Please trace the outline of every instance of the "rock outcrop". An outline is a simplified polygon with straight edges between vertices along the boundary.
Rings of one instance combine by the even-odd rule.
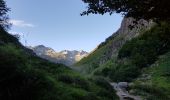
[[[103,63],[109,59],[113,57],[116,57],[120,48],[126,43],[126,41],[130,40],[135,37],[139,35],[140,33],[141,35],[141,31],[144,30],[148,29],[152,26],[153,22],[152,21],[148,22],[144,20],[139,20],[137,25],[135,25],[135,27],[131,29],[131,28],[128,27],[132,25],[133,25],[134,19],[132,18],[124,18],[121,24],[121,26],[118,30],[117,32],[113,33],[113,35],[106,39],[106,41],[100,44],[98,48],[102,47],[104,43],[105,44],[109,44],[107,43],[111,42],[108,48],[110,49],[106,51],[108,52],[105,52],[105,57],[101,59],[100,63],[102,64]],[[98,50],[97,48],[96,50]]]

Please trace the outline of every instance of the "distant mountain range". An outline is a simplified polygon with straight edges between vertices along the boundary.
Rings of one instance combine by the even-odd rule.
[[[57,52],[51,48],[47,47],[46,47],[43,45],[37,45],[39,46],[31,47],[27,47],[33,50],[36,54],[36,55],[40,57],[48,60],[55,63],[60,63],[64,64],[68,66],[72,65],[77,62],[80,61],[80,60],[88,55],[88,52],[81,50],[82,51],[72,50],[74,51],[65,50],[58,52]]]

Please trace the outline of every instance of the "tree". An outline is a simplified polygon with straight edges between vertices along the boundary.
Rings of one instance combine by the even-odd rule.
[[[7,29],[9,28],[10,24],[8,22],[8,18],[9,20],[7,13],[9,10],[10,9],[6,6],[6,2],[4,0],[0,0],[0,28]]]
[[[132,17],[136,19],[137,20],[141,19],[150,20],[150,19],[156,22],[162,21],[166,21],[170,22],[170,16],[169,18],[170,8],[170,1],[168,0],[82,0],[83,2],[88,4],[87,11],[85,11],[80,15],[87,15],[91,13],[94,14],[103,14],[107,13],[111,14],[116,13],[120,13],[126,17]]]

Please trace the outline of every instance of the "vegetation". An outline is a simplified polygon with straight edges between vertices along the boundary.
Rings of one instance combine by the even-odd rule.
[[[34,53],[22,46],[15,37],[10,35],[2,29],[0,31],[0,95],[1,93],[0,98],[2,100],[20,100],[18,99],[25,100],[70,100],[105,100],[117,100],[117,97],[112,89],[108,90],[108,84],[106,85],[98,84],[101,82],[99,82],[95,79],[89,79],[81,76],[67,67],[61,64],[54,64],[48,61],[41,59],[34,55]]]
[[[148,100],[169,100],[170,98],[170,66],[169,68],[170,62],[170,52],[167,53],[159,57],[158,61],[155,63],[150,67],[144,69],[143,74],[145,77],[141,75],[135,82],[135,84],[131,86],[131,89],[137,94],[141,95]]]
[[[111,43],[113,37],[109,37],[107,40],[100,45],[99,45],[97,49],[89,55],[87,55],[89,56],[82,59],[82,60],[75,64],[75,66],[80,67],[79,69],[82,69],[79,71],[86,74],[88,73],[92,73],[96,68],[100,67],[100,61],[102,60],[106,60],[106,62],[109,58],[110,57],[106,57],[106,53],[110,52],[109,45],[110,47]]]
[[[141,36],[137,38],[133,39],[125,44],[121,49],[118,56],[120,59],[129,57],[128,58],[132,59],[132,62],[136,64],[138,66],[142,67],[147,66],[151,64],[155,61],[157,56],[162,54],[166,52],[170,49],[170,38],[169,40],[170,34],[169,34],[170,32],[169,25],[164,23],[162,23],[159,27],[158,25],[154,27],[148,31],[147,31]],[[140,58],[142,59],[139,59]],[[146,59],[143,59],[144,58]]]
[[[169,51],[170,49],[170,41],[169,36],[170,31],[169,24],[162,23],[161,25],[157,25],[142,34],[142,35],[127,42],[126,42],[120,50],[118,55],[118,59],[116,60],[111,60],[104,64],[105,67],[103,69],[100,73],[105,73],[105,76],[107,76],[111,78],[112,80],[117,81],[131,81],[139,76],[142,68],[148,67],[156,61],[159,56]],[[110,67],[107,66],[109,65]]]
[[[112,40],[107,41],[107,43],[103,44],[93,53],[86,58],[85,58],[81,61],[78,64],[88,68],[91,68],[90,71],[85,72],[87,73],[91,73],[91,75],[96,76],[103,76],[108,79],[110,79],[113,81],[118,81],[116,82],[125,81],[132,81],[136,78],[143,72],[140,71],[144,68],[148,67],[156,61],[159,56],[169,51],[170,49],[170,41],[169,37],[170,29],[169,27],[170,25],[166,23],[161,23],[160,25],[156,25],[154,26],[149,30],[143,32],[140,36],[129,41],[125,43],[118,53],[118,57],[117,58],[115,57],[108,58],[103,64],[97,63],[97,67],[92,67],[92,63],[93,61],[95,62],[96,61],[101,62],[99,61],[103,60],[102,56],[108,56],[104,54],[106,53],[105,52],[110,50],[106,49],[108,46],[108,49],[110,44],[117,38],[110,39]],[[86,70],[86,68],[81,68],[84,70]],[[100,60],[97,59],[99,56]],[[98,52],[101,51],[103,52]],[[90,65],[91,65],[91,66],[87,66]]]
[[[88,100],[118,100],[117,96],[113,93],[115,93],[110,86],[108,82],[104,80],[100,80],[100,81],[96,78],[91,79],[84,77],[81,76],[66,66],[61,64],[55,64],[48,61],[40,58],[36,56],[33,52],[20,44],[16,36],[13,36],[7,33],[6,28],[7,30],[9,25],[7,19],[8,21],[7,13],[9,10],[3,0],[0,0],[0,99],[3,100]]]
[[[170,10],[169,7],[170,3],[166,0],[145,0],[141,1],[137,0],[82,0],[86,3],[88,3],[88,10],[82,13],[82,15],[91,13],[100,14],[109,13],[111,14],[115,12],[117,13],[121,13],[127,17],[133,17],[137,19],[144,19],[148,20],[153,19],[151,20],[155,21],[160,23],[156,25],[151,28],[152,29],[146,31],[138,37],[131,40],[125,43],[122,47],[118,45],[116,53],[119,55],[114,57],[110,54],[112,42],[123,39],[120,37],[116,37],[117,34],[110,37],[104,42],[98,46],[97,50],[76,64],[76,66],[80,66],[82,68],[81,72],[89,73],[94,77],[83,77],[69,68],[61,64],[55,64],[45,60],[38,57],[30,50],[24,47],[19,43],[17,38],[9,34],[5,31],[8,27],[8,21],[7,13],[9,10],[3,0],[0,0],[0,99],[3,100],[73,100],[118,100],[115,92],[110,85],[107,79],[117,82],[124,81],[130,82],[134,82],[130,88],[134,94],[141,95],[144,99],[149,100],[169,100],[170,98],[170,27],[170,20],[168,14]]]
[[[132,0],[82,0],[83,2],[88,4],[87,11],[85,11],[81,14],[84,15],[88,15],[89,13],[98,14],[103,14],[107,13],[111,14],[116,13],[120,13],[126,17],[132,17],[138,20],[140,19],[151,20],[149,19],[156,21],[156,22],[165,21],[170,21],[169,15],[168,14],[170,10],[169,6],[170,4],[170,2],[166,0]]]
[[[0,28],[8,29],[10,25],[9,25],[8,21],[8,17],[7,13],[9,10],[9,8],[7,6],[5,1],[4,0],[0,0]]]

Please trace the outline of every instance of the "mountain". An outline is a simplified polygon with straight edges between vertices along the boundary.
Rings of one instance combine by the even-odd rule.
[[[153,22],[148,22],[144,20],[142,20],[138,21],[138,24],[134,27],[136,28],[130,29],[129,26],[132,25],[133,25],[134,19],[132,18],[124,18],[122,22],[120,27],[117,32],[114,33],[103,42],[92,52],[86,57],[81,60],[77,63],[76,62],[75,66],[82,67],[81,69],[80,67],[82,73],[91,73],[95,70],[93,69],[99,68],[100,65],[105,64],[108,60],[113,59],[115,59],[117,57],[119,49],[128,41],[135,37],[137,37],[140,33],[141,35],[141,31],[145,30],[150,28]]]
[[[80,51],[72,50],[74,51],[65,50],[58,52],[57,52],[51,48],[43,46],[44,45],[40,45],[33,47],[28,47],[33,50],[36,54],[37,55],[42,58],[46,59],[55,63],[61,63],[69,66],[74,64],[75,63],[79,61],[83,58],[87,56],[88,54],[87,52],[82,50]]]
[[[90,75],[92,77],[103,77],[107,79],[112,82],[122,83],[127,83],[129,87],[128,88],[128,92],[126,96],[130,93],[130,94],[139,96],[143,99],[140,100],[170,100],[170,24],[166,22],[162,22],[158,24],[152,22],[147,22],[143,20],[138,21],[140,24],[136,25],[136,27],[132,29],[128,28],[130,24],[133,24],[133,19],[129,19],[125,18],[122,23],[120,29],[110,37],[106,39],[106,41],[100,44],[94,51],[77,63],[75,65],[76,69],[82,73],[86,75]],[[134,99],[137,100],[139,99]]]

